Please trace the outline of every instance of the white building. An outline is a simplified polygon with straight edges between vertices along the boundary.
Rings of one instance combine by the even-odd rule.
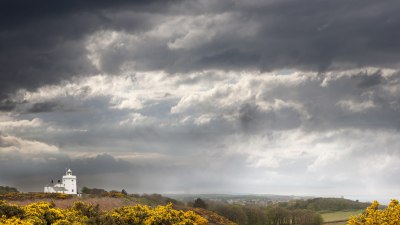
[[[77,183],[76,176],[71,174],[73,173],[72,172],[69,168],[66,173],[67,174],[62,177],[62,180],[58,180],[58,182],[54,184],[53,180],[51,183],[44,187],[44,192],[47,193],[56,193],[73,194],[77,194]]]

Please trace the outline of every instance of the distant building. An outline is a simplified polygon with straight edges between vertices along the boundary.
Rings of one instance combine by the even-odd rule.
[[[77,194],[77,183],[76,176],[71,174],[73,173],[72,172],[69,168],[66,173],[67,174],[62,177],[62,180],[59,180],[55,183],[52,179],[51,183],[44,187],[44,192],[47,193],[56,193],[73,194]]]

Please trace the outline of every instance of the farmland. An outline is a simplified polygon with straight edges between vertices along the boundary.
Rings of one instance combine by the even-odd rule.
[[[365,210],[356,210],[354,211],[341,211],[322,213],[321,215],[324,221],[324,224],[339,225],[345,225],[347,220],[352,216],[355,216],[360,214]]]

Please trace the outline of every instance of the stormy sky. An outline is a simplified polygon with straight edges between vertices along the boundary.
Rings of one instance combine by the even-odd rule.
[[[373,0],[255,0],[243,1],[225,0],[127,1],[89,0],[51,1],[5,0],[0,3],[0,185],[14,186],[23,191],[41,191],[49,180],[59,178],[68,166],[78,177],[78,185],[119,190],[124,189],[131,193],[258,193],[308,195],[340,195],[399,196],[400,172],[400,2],[396,0],[379,1]]]

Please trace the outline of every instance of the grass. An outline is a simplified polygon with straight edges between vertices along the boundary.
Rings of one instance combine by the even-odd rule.
[[[350,218],[351,216],[355,216],[360,214],[365,210],[358,210],[356,211],[342,211],[334,212],[322,213],[321,215],[324,221],[324,224],[341,225],[347,224],[345,223],[347,222],[341,222],[333,223],[331,222],[337,221],[346,220]]]

